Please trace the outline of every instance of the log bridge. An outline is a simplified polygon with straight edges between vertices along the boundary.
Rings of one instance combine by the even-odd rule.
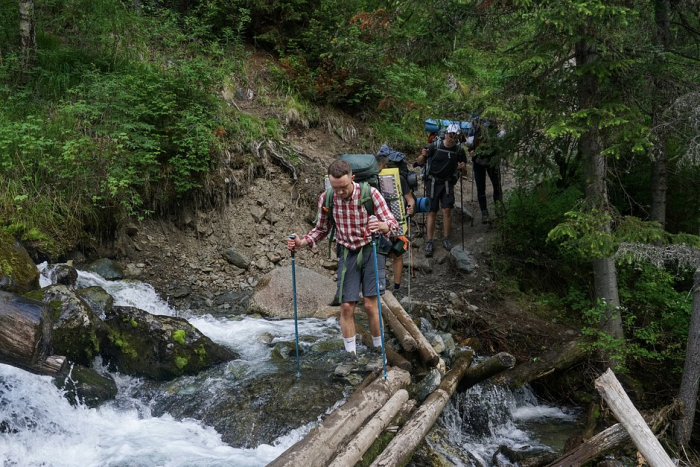
[[[389,366],[386,379],[378,372],[370,375],[344,404],[337,408],[303,438],[270,463],[268,467],[296,466],[315,467],[343,467],[352,466],[359,462],[381,434],[391,427],[402,425],[385,448],[374,460],[372,466],[396,466],[405,464],[432,427],[458,386],[462,389],[475,384],[514,366],[516,360],[509,354],[501,353],[487,359],[472,367],[473,353],[469,350],[458,357],[437,387],[419,406],[416,400],[410,400],[406,387],[410,384],[412,365],[396,352],[387,349],[386,355]],[[444,363],[394,296],[388,290],[382,298],[382,313],[385,321],[406,352],[417,352],[424,364],[429,368],[444,367]],[[363,342],[371,341],[369,335],[363,333]]]

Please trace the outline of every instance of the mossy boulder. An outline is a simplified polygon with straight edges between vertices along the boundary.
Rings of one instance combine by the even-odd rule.
[[[97,336],[97,330],[102,324],[88,304],[79,297],[70,289],[64,285],[58,284],[25,294],[30,298],[41,301],[49,305],[52,315],[52,327],[51,342],[54,354],[64,355],[71,361],[88,367],[99,350],[99,340]]]
[[[123,373],[135,376],[141,376],[157,380],[168,380],[186,374],[194,374],[213,365],[238,358],[234,352],[212,341],[184,319],[170,316],[154,315],[136,308],[117,306],[107,313],[105,320],[106,328],[101,338],[102,355],[112,368]]]
[[[0,290],[21,294],[39,288],[39,277],[40,273],[24,247],[12,236],[0,229]]]

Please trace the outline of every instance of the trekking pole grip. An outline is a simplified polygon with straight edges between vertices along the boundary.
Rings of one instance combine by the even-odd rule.
[[[291,256],[294,257],[295,255],[295,248],[291,248],[293,249],[290,249]],[[291,235],[287,238],[292,239],[296,239],[296,235]]]

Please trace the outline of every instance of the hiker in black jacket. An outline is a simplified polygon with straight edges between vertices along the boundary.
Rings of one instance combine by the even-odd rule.
[[[489,120],[484,120],[479,122],[474,140],[474,146],[471,152],[473,165],[473,172],[477,190],[477,197],[482,216],[482,223],[487,223],[489,220],[489,212],[487,207],[486,186],[486,179],[487,175],[491,182],[493,189],[493,197],[494,203],[497,209],[502,199],[499,146],[498,140],[504,136],[504,131],[500,131],[495,123]]]
[[[416,161],[418,165],[426,164],[425,179],[426,195],[430,200],[430,210],[427,217],[427,235],[425,247],[425,257],[431,257],[434,251],[433,238],[438,209],[442,208],[443,216],[443,245],[448,251],[453,248],[450,240],[451,218],[451,211],[455,203],[454,188],[459,176],[458,171],[465,167],[467,161],[466,152],[459,142],[460,134],[460,127],[456,124],[450,124],[446,130],[444,139],[438,138],[424,149]]]

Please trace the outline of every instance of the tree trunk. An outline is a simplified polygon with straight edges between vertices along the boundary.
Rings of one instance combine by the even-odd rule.
[[[66,357],[50,355],[51,335],[52,324],[51,320],[50,309],[43,303],[6,292],[0,291],[0,362],[21,368],[32,373],[54,375],[61,371]]]
[[[407,352],[414,352],[418,346],[415,339],[413,337],[398,319],[396,315],[386,301],[386,292],[384,297],[381,298],[382,302],[382,309],[383,317],[387,323],[392,332],[399,342],[402,348]]]
[[[326,466],[337,451],[337,447],[354,433],[369,417],[386,404],[395,392],[410,383],[410,374],[398,368],[390,368],[387,379],[379,377],[362,391],[354,394],[346,403],[339,407],[323,420],[322,424],[312,430],[301,440],[288,449],[267,466],[271,467],[290,466],[319,467]]]
[[[535,380],[548,375],[557,371],[563,371],[586,359],[589,355],[589,351],[583,346],[581,340],[574,340],[567,343],[562,347],[551,350],[541,355],[536,361],[532,361],[519,364],[512,369],[501,374],[497,377],[497,382],[513,388],[518,388]]]
[[[478,383],[487,379],[506,370],[512,369],[515,365],[515,358],[511,355],[505,352],[501,352],[485,360],[474,366],[467,369],[458,386],[458,391],[464,391]]]
[[[644,457],[651,467],[676,467],[632,403],[612,371],[609,369],[595,381],[595,386],[613,413],[623,426],[632,439],[638,450]]]
[[[545,467],[566,467],[584,465],[590,461],[603,456],[630,443],[632,440],[622,424],[618,423],[592,437],[582,444],[574,449],[568,452],[562,457]],[[669,421],[680,410],[679,403],[677,402],[661,409],[648,418],[652,432],[657,433],[663,428],[667,426]]]
[[[408,400],[408,392],[404,389],[399,389],[392,397],[360,431],[355,437],[331,463],[329,467],[344,467],[354,465],[361,460],[365,452],[369,449],[380,434],[391,422],[399,411]]]
[[[666,90],[666,80],[663,76],[654,78],[654,89],[652,101],[652,130],[658,137],[653,149],[654,159],[652,164],[651,185],[651,205],[650,220],[659,222],[665,229],[667,196],[667,156],[666,133],[662,128],[662,113],[668,106],[669,99]],[[669,49],[670,41],[670,0],[654,0],[655,10],[656,34],[655,43],[660,51],[655,59],[655,65],[661,69],[664,64],[664,53]]]
[[[36,27],[34,11],[34,4],[33,0],[19,0],[19,10],[20,20],[19,24],[20,36],[21,58],[21,63],[23,71],[30,70],[34,65],[36,57],[36,40],[35,27]]]
[[[586,189],[586,201],[589,209],[595,210],[601,215],[608,213],[609,209],[607,191],[607,166],[605,157],[601,151],[599,131],[599,123],[594,121],[586,131],[581,135],[580,146],[584,162],[587,182]],[[604,302],[605,308],[600,325],[601,329],[613,338],[623,339],[620,311],[620,303],[617,285],[616,269],[612,257],[593,259],[593,266],[596,302]],[[581,110],[594,109],[600,104],[599,88],[596,76],[589,72],[583,74],[578,83],[579,105]],[[595,62],[597,58],[597,49],[583,38],[576,46],[576,62],[578,67],[584,67]],[[607,232],[611,231],[610,220],[599,228]]]
[[[675,427],[675,436],[677,444],[686,446],[689,443],[694,422],[694,418],[698,394],[698,386],[700,379],[700,268],[698,268],[694,274],[693,299],[693,305],[684,366],[679,394],[678,396],[684,407],[684,413],[681,419],[677,423]]]
[[[406,329],[414,338],[418,347],[418,351],[421,358],[430,368],[437,366],[440,360],[438,355],[430,344],[400,304],[390,291],[386,291],[384,296],[385,302],[397,318]]]

